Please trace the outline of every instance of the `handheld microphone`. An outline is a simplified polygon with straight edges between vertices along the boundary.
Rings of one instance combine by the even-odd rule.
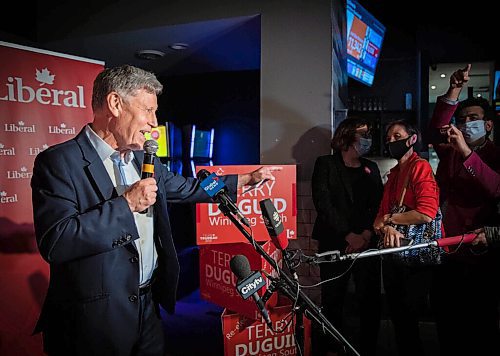
[[[234,255],[230,261],[230,267],[232,271],[238,278],[238,282],[236,286],[237,291],[245,300],[252,296],[261,314],[269,328],[273,330],[272,322],[266,309],[263,301],[259,296],[257,292],[266,285],[266,283],[260,271],[253,272],[251,271],[248,259],[243,255]]]
[[[144,157],[141,174],[141,179],[149,178],[154,176],[154,161],[156,153],[158,149],[158,144],[155,140],[149,139],[151,140],[146,140],[143,146],[144,150]],[[147,208],[139,213],[144,214],[149,210]]]
[[[259,202],[264,222],[268,232],[274,245],[278,248],[283,251],[287,248],[289,242],[287,237],[282,233],[284,229],[282,222],[278,213],[271,199],[267,198]]]
[[[247,218],[242,215],[238,208],[228,195],[225,189],[225,185],[215,173],[211,173],[204,169],[201,169],[197,174],[197,179],[201,181],[200,185],[205,191],[213,200],[221,205],[238,217],[239,221],[248,227],[250,227],[250,223]]]

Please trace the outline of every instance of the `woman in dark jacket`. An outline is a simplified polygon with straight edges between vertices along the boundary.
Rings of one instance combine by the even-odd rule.
[[[345,119],[336,130],[332,142],[333,154],[319,157],[316,159],[312,180],[312,195],[317,214],[312,236],[319,241],[319,252],[338,250],[342,253],[357,253],[376,246],[376,240],[372,227],[381,199],[383,188],[381,177],[377,164],[361,156],[368,153],[371,145],[371,137],[369,123],[360,119]],[[359,347],[361,355],[373,355],[376,349],[380,318],[380,259],[376,257],[357,260],[352,269],[348,270],[351,262],[325,263],[321,265],[322,293],[322,306],[326,317],[342,332],[342,323],[345,298],[351,273],[353,274],[359,305],[360,326],[361,330]],[[335,354],[340,346],[324,337],[324,349],[327,353]],[[329,282],[325,281],[346,272],[342,277]],[[343,335],[349,340],[349,335]]]

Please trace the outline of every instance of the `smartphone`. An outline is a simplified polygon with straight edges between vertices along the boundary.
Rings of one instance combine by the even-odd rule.
[[[413,242],[413,240],[409,238],[404,238],[404,237],[399,239],[400,247],[408,246],[412,244]]]

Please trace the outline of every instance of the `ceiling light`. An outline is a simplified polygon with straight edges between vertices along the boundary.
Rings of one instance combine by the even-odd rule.
[[[185,43],[174,43],[168,46],[170,49],[178,51],[185,50],[189,47],[189,45]]]
[[[148,49],[149,50],[140,50],[135,53],[136,57],[141,59],[148,60],[155,60],[165,56],[165,53],[161,51]]]
[[[482,97],[482,96],[479,92],[476,96],[479,98]]]
[[[443,73],[439,76],[442,78],[445,78],[446,76],[447,75]]]
[[[435,85],[431,85],[431,89],[434,90],[436,89],[436,86]]]

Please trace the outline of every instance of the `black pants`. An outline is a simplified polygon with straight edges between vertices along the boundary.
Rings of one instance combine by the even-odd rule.
[[[426,266],[408,266],[384,256],[382,267],[383,282],[387,301],[388,309],[394,329],[397,348],[399,355],[404,356],[423,355],[424,351],[419,331],[419,320],[421,316],[421,312],[427,307],[428,301],[428,297],[432,279],[432,272],[434,267]]]
[[[321,289],[322,309],[323,313],[326,317],[333,325],[346,339],[352,346],[359,344],[357,350],[361,355],[374,355],[376,351],[378,335],[380,324],[381,305],[380,304],[381,295],[380,272],[380,258],[376,257],[369,257],[371,258],[360,259],[355,262],[352,269],[341,278],[327,283],[323,284]],[[347,293],[351,272],[353,277],[355,288],[356,301],[359,308],[360,334],[359,343],[353,341],[354,335],[346,335],[343,325],[345,298]],[[326,263],[321,265],[320,273],[322,281],[338,276],[347,270],[352,261],[346,262]],[[321,340],[321,349],[324,351],[338,351],[342,349],[341,345],[334,341],[329,335],[325,335]]]
[[[103,337],[104,342],[99,342],[100,335],[97,330],[92,330],[95,334],[87,335],[91,331],[79,330],[77,324],[73,330],[65,330],[64,325],[60,322],[56,322],[44,331],[44,349],[47,354],[51,356],[86,355],[101,356],[163,356],[165,352],[165,340],[158,305],[153,302],[151,290],[138,296],[139,307],[137,312],[138,328],[135,323],[127,327],[138,330],[129,335],[125,341],[120,334],[113,334],[113,330],[105,330],[110,332]],[[78,315],[75,315],[75,309],[71,309],[66,315],[73,323],[78,323]],[[107,299],[102,300],[87,305],[87,312],[95,304],[99,302],[112,307]],[[71,332],[75,334],[67,334]]]
[[[152,299],[152,293],[150,291],[139,297],[140,303],[140,323],[138,339],[133,348],[132,355],[137,356],[163,356],[165,353],[165,341],[164,334],[158,307]]]

